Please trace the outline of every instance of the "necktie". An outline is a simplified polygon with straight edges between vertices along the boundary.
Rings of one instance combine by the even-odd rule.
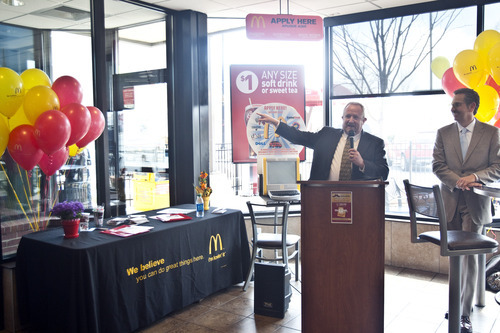
[[[340,169],[339,176],[339,180],[351,180],[352,166],[352,164],[349,159],[349,152],[348,152],[350,148],[349,142],[346,140],[343,152]]]
[[[463,128],[461,131],[460,136],[460,141],[462,153],[463,160],[464,159],[468,148],[469,142],[468,144],[467,132],[468,132],[467,128]]]

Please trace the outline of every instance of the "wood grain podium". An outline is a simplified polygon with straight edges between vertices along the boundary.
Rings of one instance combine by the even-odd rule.
[[[321,332],[384,333],[384,260],[385,222],[384,217],[385,195],[385,181],[301,181],[301,227],[302,249],[301,263],[302,271],[302,332],[307,333]]]

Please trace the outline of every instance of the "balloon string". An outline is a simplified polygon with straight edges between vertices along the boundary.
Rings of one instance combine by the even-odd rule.
[[[31,205],[30,200],[27,193],[25,184],[22,173],[18,164],[17,165],[18,171],[20,176],[23,189],[24,193],[30,212],[33,213],[33,211]],[[34,220],[33,223],[35,227],[35,231],[38,231],[38,228],[36,220]],[[35,216],[32,217],[35,218]]]
[[[32,230],[35,231],[35,230],[22,204],[21,203],[16,191],[11,182],[2,163],[0,163],[0,165],[10,186],[22,211],[26,218]]]
[[[43,226],[42,222],[40,218],[41,210],[40,200],[42,199],[41,194],[42,196],[40,185],[41,178],[39,173],[37,168],[36,170],[35,178],[37,181],[38,189],[38,193],[40,193],[40,199],[37,203],[36,211],[37,215],[37,220],[39,224],[39,228],[41,226],[43,231]],[[32,200],[32,204],[34,207],[34,198],[31,192],[31,187],[29,187],[31,200]]]
[[[42,225],[44,230],[46,229],[48,225],[47,212],[47,203],[50,198],[49,197],[49,190],[50,176],[46,176],[46,181],[44,185],[44,198],[46,198],[44,201],[43,205],[44,217],[44,222],[42,222]]]
[[[27,182],[27,186],[29,197],[29,204],[33,217],[34,224],[37,232],[38,231],[40,230],[39,221],[37,218],[37,215],[38,207],[35,208],[33,195],[31,187],[33,183],[32,179],[32,175],[33,175],[32,171],[25,170],[25,175]]]

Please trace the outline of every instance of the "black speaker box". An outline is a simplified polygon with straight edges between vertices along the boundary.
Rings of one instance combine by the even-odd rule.
[[[272,317],[283,318],[288,308],[292,292],[291,291],[290,283],[291,275],[290,271],[286,269],[284,264],[255,263],[254,272],[254,310],[255,314],[263,315]]]

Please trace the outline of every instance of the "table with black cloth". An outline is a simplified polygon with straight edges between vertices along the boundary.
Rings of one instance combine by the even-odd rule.
[[[212,209],[202,218],[196,218],[194,212],[189,214],[194,219],[167,223],[151,219],[144,226],[155,226],[150,232],[124,238],[95,231],[81,233],[76,239],[64,239],[62,227],[23,236],[18,247],[16,270],[18,297],[21,323],[27,324],[36,331],[59,332],[129,332],[148,326],[173,311],[178,310],[218,291],[243,281],[249,268],[250,252],[242,211],[228,209],[224,214],[211,214]],[[175,208],[194,208],[194,205],[182,205]],[[153,217],[157,212],[145,212]]]

